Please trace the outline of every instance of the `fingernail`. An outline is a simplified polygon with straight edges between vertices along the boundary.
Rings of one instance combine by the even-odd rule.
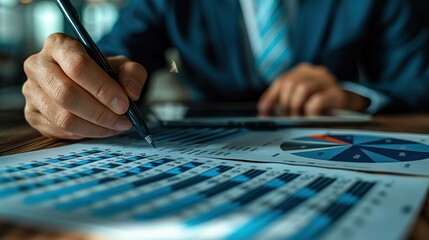
[[[130,129],[132,126],[131,122],[124,116],[125,117],[122,117],[116,122],[114,127],[117,129],[122,131]]]
[[[126,112],[127,108],[127,102],[123,99],[119,97],[114,97],[111,103],[113,109],[116,113],[121,114]]]
[[[129,79],[127,83],[127,86],[130,92],[133,96],[134,98],[138,99],[140,96],[141,87],[140,86],[137,82],[137,81],[133,79]]]

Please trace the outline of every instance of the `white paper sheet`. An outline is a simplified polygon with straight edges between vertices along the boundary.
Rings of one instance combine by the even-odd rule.
[[[429,135],[349,130],[311,129],[303,129],[298,128],[273,131],[247,132],[239,136],[207,145],[196,154],[200,156],[266,162],[272,162],[305,165],[334,168],[349,169],[367,171],[386,172],[429,176]]]
[[[313,239],[317,237],[325,239],[401,239],[405,237],[422,204],[428,185],[427,178],[367,174],[348,171],[278,164],[256,163],[201,158],[174,153],[170,154],[166,151],[175,149],[161,143],[163,150],[152,150],[122,137],[121,145],[90,142],[23,154],[0,157],[0,218],[44,226],[69,229],[98,234],[116,239],[247,239],[251,238],[262,239]],[[119,142],[111,138],[110,142]]]

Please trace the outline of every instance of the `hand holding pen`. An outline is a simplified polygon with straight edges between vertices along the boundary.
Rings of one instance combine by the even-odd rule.
[[[112,57],[107,59],[108,63],[118,75],[117,82],[104,70],[99,65],[79,41],[63,34],[53,34],[47,39],[42,51],[29,57],[23,65],[28,79],[23,86],[23,93],[26,99],[25,116],[30,125],[46,136],[58,138],[73,139],[79,139],[87,137],[95,138],[111,136],[132,127],[131,121],[123,114],[127,113],[133,101],[138,99],[146,79],[146,71],[142,66],[123,57]],[[148,132],[145,140],[151,140]]]

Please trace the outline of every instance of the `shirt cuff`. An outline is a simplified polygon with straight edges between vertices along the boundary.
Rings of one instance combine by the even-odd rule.
[[[370,99],[370,104],[365,110],[365,112],[372,114],[376,113],[378,111],[384,107],[391,101],[389,97],[382,93],[356,83],[347,81],[342,81],[341,84],[342,89],[347,91],[352,92],[366,98]]]

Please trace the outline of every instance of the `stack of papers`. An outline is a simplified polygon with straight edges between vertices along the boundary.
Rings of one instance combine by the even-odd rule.
[[[167,129],[155,126],[151,132],[159,149],[152,149],[133,132],[106,139],[89,141],[52,149],[0,157],[0,217],[4,219],[78,231],[115,239],[290,239],[402,239],[406,237],[414,220],[419,212],[427,191],[429,170],[429,135],[399,134],[363,131],[344,131],[317,129],[291,129],[276,131],[251,131],[246,129],[210,128],[193,128]],[[407,176],[367,173],[340,169],[348,169],[406,174]]]

